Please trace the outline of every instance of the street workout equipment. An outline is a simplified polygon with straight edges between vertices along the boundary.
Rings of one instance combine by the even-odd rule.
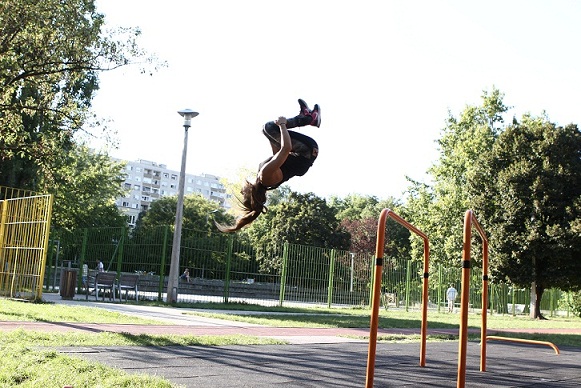
[[[389,209],[383,209],[380,215],[377,230],[376,256],[375,271],[373,281],[373,287],[372,310],[370,326],[370,332],[366,380],[366,388],[373,387],[373,383],[375,368],[377,337],[377,333],[379,317],[379,307],[381,303],[381,283],[383,268],[383,256],[384,252],[386,221],[388,216],[400,224],[421,237],[424,242],[424,266],[423,283],[422,306],[421,338],[420,353],[420,366],[424,367],[425,363],[427,328],[428,281],[429,257],[429,242],[427,236],[422,232]]]
[[[473,227],[477,230],[482,240],[483,245],[482,252],[483,261],[482,266],[482,310],[480,366],[480,372],[486,372],[486,353],[488,340],[496,340],[537,345],[544,345],[552,347],[558,356],[560,350],[551,342],[495,336],[487,336],[488,293],[488,272],[489,268],[488,257],[488,241],[484,231],[478,222],[472,210],[467,210],[465,214],[464,223],[462,267],[461,306],[460,340],[459,345],[458,365],[457,388],[464,388],[465,384],[466,366],[466,358],[468,327],[468,310],[470,281],[471,253],[471,232]]]
[[[486,372],[486,347],[487,341],[492,340],[541,345],[552,347],[558,356],[559,350],[552,342],[494,336],[487,336],[488,292],[488,272],[489,268],[488,257],[488,240],[484,231],[478,222],[472,210],[467,210],[464,219],[462,265],[459,342],[457,381],[457,388],[465,388],[467,343],[468,333],[468,318],[471,258],[472,227],[477,230],[481,238],[483,247],[482,252],[482,312],[480,366],[480,372]],[[380,215],[377,228],[376,259],[373,283],[372,306],[366,380],[366,388],[372,388],[375,370],[377,335],[379,316],[379,309],[381,302],[381,284],[385,238],[386,220],[388,216],[418,235],[424,240],[424,263],[421,334],[420,359],[420,366],[425,367],[425,350],[427,327],[427,307],[428,297],[429,243],[426,235],[393,212],[389,209],[383,209]]]

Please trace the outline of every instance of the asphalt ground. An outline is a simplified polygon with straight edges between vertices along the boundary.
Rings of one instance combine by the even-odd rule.
[[[44,299],[56,303],[90,306],[161,321],[164,325],[118,325],[36,322],[0,322],[0,331],[18,329],[49,331],[109,331],[136,334],[153,334],[166,333],[200,335],[243,334],[285,339],[290,345],[229,346],[211,347],[194,346],[182,347],[69,347],[57,349],[63,354],[99,362],[127,372],[162,376],[176,385],[186,387],[365,387],[369,342],[345,336],[369,336],[369,329],[277,328],[206,318],[184,313],[188,310],[135,305],[63,300],[55,295],[45,294]],[[480,346],[478,342],[468,342],[465,387],[581,387],[581,347],[561,348],[559,356],[549,347],[492,341],[487,344],[486,372],[480,372]],[[458,341],[430,342],[426,345],[426,367],[419,367],[420,343],[377,343],[374,382],[374,387],[457,387],[458,361]],[[419,329],[379,329],[378,334],[419,334]],[[458,334],[457,330],[428,330],[428,334],[447,333]]]

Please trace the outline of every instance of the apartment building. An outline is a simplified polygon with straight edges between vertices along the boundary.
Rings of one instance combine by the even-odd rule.
[[[140,212],[147,210],[153,201],[164,196],[174,196],[178,194],[179,176],[181,172],[168,169],[166,165],[150,161],[140,159],[136,161],[126,161],[126,177],[123,186],[127,192],[126,196],[118,199],[116,203],[119,209],[127,215],[129,225],[134,226]],[[220,182],[217,176],[207,174],[195,175],[185,173],[184,195],[197,193],[223,207],[228,208],[226,189]]]

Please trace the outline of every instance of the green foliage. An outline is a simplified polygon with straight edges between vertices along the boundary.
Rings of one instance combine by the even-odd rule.
[[[429,236],[432,262],[453,265],[459,262],[462,246],[462,231],[464,214],[470,207],[470,198],[466,186],[467,178],[477,166],[479,158],[490,149],[499,130],[498,125],[503,122],[502,115],[508,109],[503,102],[503,94],[493,87],[492,93],[483,92],[482,106],[467,106],[459,118],[449,115],[446,125],[438,142],[440,149],[440,158],[429,170],[434,185],[429,185],[411,181],[406,206],[406,215],[413,224]],[[423,244],[416,240],[412,244],[417,257],[423,249]]]
[[[375,218],[377,219],[382,209],[387,208],[393,209],[398,206],[398,202],[395,198],[390,198],[386,200],[381,200],[375,196],[364,196],[356,194],[351,194],[344,198],[333,196],[329,199],[329,206],[336,209],[338,219],[341,220],[347,219],[352,220],[358,220],[370,218]]]
[[[190,229],[202,231],[208,231],[217,230],[213,222],[224,223],[228,223],[232,221],[232,217],[225,213],[224,209],[214,202],[209,200],[198,194],[184,196],[182,228],[186,229]],[[177,196],[165,196],[153,202],[147,211],[140,213],[134,231],[133,235],[139,235],[145,231],[153,229],[161,225],[174,225],[177,205]]]
[[[256,226],[249,234],[252,238],[253,242],[279,245],[283,242],[320,247],[342,249],[347,249],[349,245],[349,234],[341,228],[334,209],[327,205],[326,200],[317,196],[313,193],[303,194],[291,192],[287,200],[269,208],[268,212],[255,222]]]
[[[575,124],[559,128],[545,117],[534,118],[525,114],[521,123],[515,122],[499,136],[491,152],[483,158],[481,166],[470,179],[470,187],[474,197],[475,208],[482,217],[483,222],[490,234],[491,265],[495,273],[522,287],[536,281],[537,291],[541,296],[544,289],[558,287],[566,291],[581,287],[581,234],[579,230],[581,211],[581,133]]]
[[[87,227],[122,226],[126,225],[126,219],[119,211],[115,203],[116,199],[124,195],[122,184],[124,180],[123,170],[124,164],[113,161],[106,155],[93,152],[86,147],[73,145],[68,153],[64,153],[55,156],[50,174],[42,174],[39,183],[43,191],[54,195],[52,225],[57,228],[69,230]]]
[[[573,292],[570,303],[570,307],[575,315],[581,317],[581,291],[579,291],[574,293]]]
[[[98,72],[110,70],[144,60],[148,67],[154,60],[139,49],[135,40],[141,33],[135,29],[104,30],[104,16],[95,11],[94,0],[46,1],[13,0],[0,3],[0,161],[0,185],[55,193],[55,226],[67,228],[118,223],[119,216],[111,202],[112,186],[117,185],[119,177],[117,167],[101,155],[92,157],[78,143],[78,135],[90,133],[90,127],[101,125],[90,111],[91,101],[98,88]],[[103,171],[98,171],[99,164],[103,166]]]
[[[309,245],[322,248],[349,249],[349,234],[341,226],[334,209],[328,205],[325,199],[316,196],[312,193],[304,194],[290,192],[287,198],[278,204],[269,207],[268,211],[260,217],[248,228],[240,234],[246,238],[252,246],[256,247],[261,263],[261,270],[266,272],[279,270],[282,257],[279,253],[284,242],[294,244]]]

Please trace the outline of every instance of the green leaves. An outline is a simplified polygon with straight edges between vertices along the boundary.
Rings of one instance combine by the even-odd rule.
[[[581,285],[578,274],[581,270],[579,245],[580,233],[575,228],[581,217],[579,202],[581,195],[581,133],[576,126],[558,127],[544,116],[536,117],[525,115],[521,123],[515,122],[499,135],[490,154],[485,157],[480,167],[483,176],[495,176],[490,180],[471,179],[470,184],[478,211],[482,214],[490,234],[491,248],[494,253],[491,257],[491,262],[496,272],[516,284],[524,286],[534,281],[543,288],[558,287],[566,290]]]

